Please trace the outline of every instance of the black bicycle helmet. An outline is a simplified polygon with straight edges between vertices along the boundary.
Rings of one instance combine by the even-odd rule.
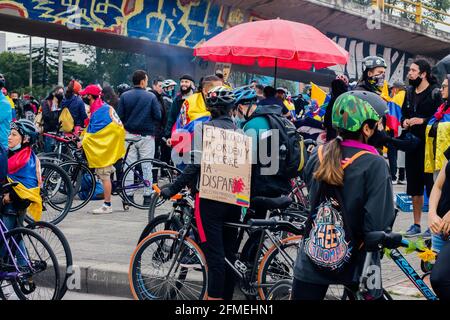
[[[218,106],[222,106],[227,107],[231,105],[234,105],[235,101],[235,96],[231,89],[227,87],[221,86],[217,86],[219,87],[215,87],[208,92],[206,98],[206,105],[210,107]]]
[[[125,92],[131,89],[131,88],[128,84],[124,83],[123,83],[117,86],[117,92],[119,96],[123,94]]]
[[[380,57],[376,56],[367,56],[369,57],[365,57],[362,62],[363,64],[363,70],[373,69],[377,67],[382,67],[387,68],[387,65],[384,59]]]
[[[20,135],[24,138],[27,137],[29,138],[29,142],[30,144],[34,144],[37,140],[39,134],[37,129],[34,124],[30,120],[24,119],[20,119],[20,120],[13,122],[12,121],[9,128],[14,129],[18,131]]]

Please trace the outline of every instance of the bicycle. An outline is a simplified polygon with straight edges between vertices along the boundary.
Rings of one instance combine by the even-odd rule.
[[[183,227],[178,231],[164,230],[150,234],[139,243],[131,258],[129,273],[130,286],[133,296],[137,299],[202,299],[206,297],[207,275],[207,266],[203,253],[196,243],[192,238],[197,238],[197,229],[194,218],[193,207],[193,199],[188,191],[175,197],[176,206],[182,211]],[[258,247],[251,270],[244,261],[237,259],[233,263],[226,258],[225,262],[229,265],[240,280],[239,285],[242,292],[251,299],[263,293],[262,299],[272,284],[268,282],[264,283],[257,281],[263,279],[270,279],[270,277],[257,277],[258,270],[262,270],[266,273],[275,270],[281,273],[277,265],[271,270],[270,265],[283,259],[289,261],[291,266],[293,262],[283,248],[298,244],[299,237],[280,239],[278,233],[286,232],[300,235],[303,231],[290,222],[271,218],[270,220],[260,219],[249,219],[248,223],[226,223],[225,227],[239,228],[241,233],[253,231],[262,231]],[[287,196],[263,201],[270,210],[273,205],[286,208],[291,201]],[[143,263],[148,261],[150,265],[143,268]],[[271,247],[267,247],[266,241],[272,243]],[[281,270],[285,272],[292,272],[292,270]],[[156,269],[156,274],[152,274]]]
[[[152,182],[145,179],[145,169],[151,167],[154,174],[159,177],[164,177],[163,184],[172,182],[173,172],[179,172],[179,170],[166,164],[166,163],[153,159],[141,159],[130,164],[127,161],[129,151],[133,144],[139,141],[139,139],[131,138],[125,140],[128,144],[124,158],[117,164],[116,179],[112,181],[113,187],[112,194],[121,196],[124,211],[128,211],[130,205],[139,209],[148,209],[149,204],[145,202],[145,189],[151,190],[152,186]],[[70,208],[69,212],[77,211],[84,207],[92,198],[94,194],[96,186],[96,178],[93,170],[89,168],[86,160],[81,150],[77,150],[74,154],[76,161],[64,161],[58,165],[69,175],[76,197],[74,201],[75,205]],[[66,142],[69,144],[75,144],[73,140]]]
[[[17,297],[21,300],[57,300],[60,296],[60,275],[58,262],[55,255],[50,246],[41,236],[29,229],[19,227],[11,230],[8,230],[0,218],[0,299],[5,300],[11,298],[14,292]],[[0,187],[0,198],[12,188],[15,184],[6,184]],[[12,287],[13,292],[4,292]]]

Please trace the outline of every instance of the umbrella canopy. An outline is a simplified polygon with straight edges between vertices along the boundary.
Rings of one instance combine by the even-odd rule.
[[[272,19],[252,22],[241,24],[226,30],[202,44],[194,50],[194,55],[210,61],[221,62],[243,65],[252,65],[256,63],[261,67],[271,67],[288,68],[302,70],[319,69],[340,64],[346,64],[349,56],[348,52],[315,28],[309,25],[280,19]]]

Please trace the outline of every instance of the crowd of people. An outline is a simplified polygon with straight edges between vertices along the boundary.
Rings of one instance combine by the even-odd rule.
[[[173,183],[161,189],[161,197],[168,199],[187,186],[195,195],[202,246],[208,266],[208,299],[232,299],[235,279],[223,258],[233,259],[238,249],[236,245],[237,230],[223,228],[224,222],[239,221],[241,214],[239,206],[198,198],[201,148],[187,146],[183,138],[194,133],[194,127],[206,124],[229,130],[240,130],[252,138],[256,160],[252,167],[251,196],[279,197],[291,192],[290,176],[281,168],[271,175],[263,173],[271,165],[262,160],[258,151],[277,121],[292,123],[300,132],[310,125],[323,132],[325,143],[314,150],[302,173],[307,184],[312,206],[294,270],[293,299],[323,299],[330,284],[353,284],[358,281],[364,261],[364,235],[371,231],[383,231],[391,228],[396,218],[393,185],[406,183],[407,194],[412,197],[414,222],[404,235],[431,237],[433,250],[439,255],[431,277],[432,286],[441,299],[450,299],[449,235],[450,231],[449,165],[447,160],[450,155],[450,101],[448,97],[449,76],[440,84],[431,73],[431,65],[421,58],[411,64],[407,78],[408,85],[395,81],[386,93],[386,63],[382,57],[370,56],[363,60],[363,76],[354,84],[344,75],[337,76],[330,85],[329,101],[321,107],[311,97],[311,86],[307,86],[302,94],[293,97],[287,89],[264,86],[255,81],[245,86],[233,89],[220,72],[205,76],[198,81],[186,73],[177,80],[157,78],[151,81],[146,71],[137,70],[132,76],[130,85],[124,83],[114,88],[91,83],[83,88],[79,81],[73,80],[65,87],[56,87],[41,102],[29,95],[20,100],[16,92],[6,93],[7,79],[0,77],[0,180],[13,177],[17,167],[38,171],[39,161],[33,151],[33,144],[39,140],[45,153],[54,150],[54,141],[38,133],[59,132],[80,137],[79,147],[84,149],[90,167],[94,169],[104,188],[104,202],[93,214],[111,213],[111,176],[116,170],[115,164],[125,155],[125,140],[135,139],[128,156],[131,162],[145,158],[156,158],[168,163],[172,161],[182,172]],[[39,207],[39,201],[31,197],[20,198],[18,193],[12,192],[2,200],[8,211],[2,211],[2,218],[20,215],[30,204]],[[422,233],[421,220],[425,191],[429,198],[428,228]],[[332,263],[317,253],[345,244]],[[96,134],[111,124],[115,126],[108,134],[107,145],[96,140]],[[334,227],[333,236],[325,235],[320,228],[324,223]],[[154,181],[151,166],[141,168],[146,179]],[[144,204],[149,204],[153,190],[149,187],[144,193]],[[318,123],[307,114],[317,115],[321,108],[323,120]],[[256,217],[265,217],[265,211],[256,209]],[[388,162],[382,157],[386,147]],[[332,212],[332,218],[325,216],[323,212]],[[373,264],[381,264],[379,256]],[[94,143],[99,149],[91,149]]]

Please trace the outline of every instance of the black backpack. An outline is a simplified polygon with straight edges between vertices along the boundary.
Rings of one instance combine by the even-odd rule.
[[[303,139],[299,132],[297,132],[295,125],[289,120],[283,116],[275,113],[269,113],[265,114],[259,114],[254,117],[264,116],[268,120],[271,130],[278,130],[279,134],[279,147],[278,151],[279,167],[278,171],[276,175],[290,179],[298,176],[305,164],[305,160],[307,155]]]

